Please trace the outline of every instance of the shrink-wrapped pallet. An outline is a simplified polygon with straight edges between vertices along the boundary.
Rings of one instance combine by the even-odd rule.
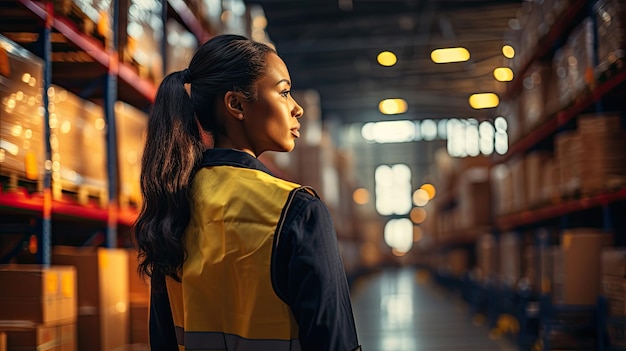
[[[593,72],[593,60],[594,50],[593,45],[594,30],[592,20],[588,17],[583,20],[574,30],[569,37],[567,43],[570,49],[570,55],[567,60],[570,79],[572,85],[573,95],[575,99],[591,90],[594,81]]]
[[[51,135],[50,140],[52,151],[53,188],[55,196],[59,196],[61,191],[77,194],[80,203],[86,201],[88,197],[98,198],[103,206],[106,202],[108,188],[106,134],[106,126],[103,107],[81,98],[58,86],[52,86],[48,93],[50,100],[50,127]]]
[[[140,178],[141,166],[141,161],[145,144],[145,135],[147,127],[148,118],[147,114],[128,104],[118,101],[115,106],[117,137],[118,162],[119,166],[119,199],[122,207],[133,206],[138,206],[141,202]]]
[[[626,45],[626,38],[625,33],[626,27],[626,3],[622,0],[597,0],[593,7],[593,13],[597,26],[597,41],[598,63],[596,69],[596,75],[599,79],[608,78],[617,71],[623,69]]]
[[[133,64],[136,68],[140,77],[146,79],[159,83],[163,77],[163,61],[161,49],[161,44],[164,39],[163,35],[165,26],[162,19],[162,12],[163,0],[150,1],[134,0],[122,0],[120,3],[120,17],[124,20],[120,20],[120,26],[119,30],[121,34],[120,47],[122,54],[121,56],[123,61]]]
[[[33,54],[6,38],[0,35],[0,175],[7,176],[14,176],[19,179],[39,180],[43,178],[45,152],[44,139],[43,79],[43,62]]]
[[[180,25],[177,21],[169,20],[166,26],[167,35],[166,38],[166,74],[182,70],[188,67],[190,61],[198,46],[198,40],[193,34]]]

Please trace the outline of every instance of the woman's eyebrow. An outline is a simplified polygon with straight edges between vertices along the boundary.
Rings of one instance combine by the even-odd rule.
[[[275,85],[279,85],[280,83],[285,82],[290,86],[291,86],[291,84],[290,80],[286,79],[282,79],[278,81]]]

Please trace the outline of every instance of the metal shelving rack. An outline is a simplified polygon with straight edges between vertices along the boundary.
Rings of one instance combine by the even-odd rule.
[[[591,196],[571,199],[529,210],[494,217],[495,226],[499,232],[514,231],[521,235],[520,230],[537,228],[551,221],[557,221],[562,228],[569,227],[569,216],[593,209],[602,210],[598,219],[605,231],[614,231],[612,205],[626,201],[626,189],[622,188]],[[521,137],[518,141],[511,145],[507,154],[493,157],[493,165],[504,163],[519,155],[523,155],[535,149],[543,142],[552,138],[560,131],[572,126],[579,114],[590,112],[602,112],[604,107],[603,101],[614,92],[626,90],[626,70],[622,70],[606,81],[598,83],[589,93],[576,100],[571,106],[552,115],[536,128]],[[608,319],[601,316],[602,305],[594,306],[553,305],[550,294],[545,293],[538,297],[539,310],[538,315],[539,327],[544,336],[537,335],[537,345],[543,350],[550,350],[549,331],[561,329],[569,332],[583,331],[597,331],[599,335],[603,335]],[[521,91],[524,74],[533,62],[549,57],[555,48],[576,24],[591,13],[595,0],[575,0],[553,25],[548,33],[542,38],[526,63],[520,68],[506,93],[504,98],[510,98]],[[570,313],[588,313],[591,317],[591,324],[578,326],[580,330],[569,329],[568,324],[560,321],[558,316]],[[599,337],[598,350],[605,350],[607,345]],[[535,236],[539,246],[547,244],[541,242],[540,235],[535,229]],[[597,62],[597,49],[594,53],[594,67]],[[598,38],[595,32],[594,41]]]
[[[61,84],[76,81],[71,88],[77,89],[82,84],[86,89],[101,91],[104,114],[107,127],[107,163],[108,195],[106,208],[91,204],[82,204],[66,199],[52,199],[51,186],[51,158],[48,95],[43,93],[45,145],[45,170],[42,192],[31,193],[19,188],[14,191],[0,193],[0,209],[30,214],[35,220],[28,223],[4,223],[0,233],[19,232],[35,233],[38,239],[37,262],[46,265],[50,265],[51,238],[53,218],[67,219],[93,222],[106,225],[106,235],[105,246],[110,247],[118,247],[118,225],[130,227],[137,216],[137,211],[130,209],[120,209],[117,203],[117,158],[114,104],[118,98],[123,98],[132,105],[145,109],[151,105],[156,94],[156,86],[151,82],[141,78],[133,68],[119,59],[117,38],[119,2],[114,0],[112,28],[114,32],[109,43],[102,43],[79,30],[76,24],[62,16],[55,16],[53,1],[15,0],[1,4],[2,16],[18,16],[20,25],[24,24],[28,31],[39,35],[37,51],[44,62],[44,77],[43,88],[46,93],[54,80],[61,80]],[[52,37],[58,33],[65,39],[63,45],[70,45],[77,50],[87,54],[94,61],[90,63],[76,63],[75,72],[65,72],[63,76],[58,76],[53,72],[52,55],[54,48]],[[182,0],[163,0],[163,20],[167,18],[170,11],[201,41],[207,40],[212,35],[202,25]]]

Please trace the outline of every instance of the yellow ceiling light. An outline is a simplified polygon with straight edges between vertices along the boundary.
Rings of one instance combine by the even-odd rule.
[[[502,52],[505,57],[510,59],[514,57],[515,53],[515,51],[513,47],[509,45],[504,45],[502,48]]]
[[[472,108],[477,109],[483,109],[497,107],[499,104],[499,97],[494,93],[478,93],[476,94],[472,94],[469,98],[469,103]]]
[[[469,52],[466,48],[460,47],[455,48],[451,48],[437,49],[431,52],[431,58],[433,62],[438,63],[444,63],[461,62],[469,60],[470,56]]]
[[[380,65],[388,67],[391,66],[395,65],[397,63],[397,59],[396,55],[392,52],[388,51],[384,51],[380,53],[379,53],[377,57],[377,61]]]
[[[495,79],[499,81],[504,82],[512,81],[514,76],[513,72],[510,68],[506,67],[501,67],[494,69],[494,72],[493,72]]]
[[[408,107],[407,102],[403,99],[396,98],[394,99],[388,99],[382,100],[379,104],[379,110],[381,113],[389,115],[405,113]]]

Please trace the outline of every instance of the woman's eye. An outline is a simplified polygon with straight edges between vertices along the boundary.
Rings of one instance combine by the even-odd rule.
[[[282,95],[280,96],[287,97],[288,97],[290,93],[290,91],[284,91],[280,93]]]

